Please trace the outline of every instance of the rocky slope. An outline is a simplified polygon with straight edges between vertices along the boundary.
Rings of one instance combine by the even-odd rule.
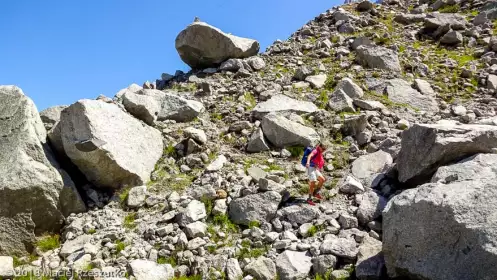
[[[497,254],[496,186],[497,110],[497,40],[494,36],[497,3],[490,1],[389,1],[378,4],[359,2],[326,11],[299,29],[287,41],[277,41],[260,55],[257,41],[230,35],[201,22],[195,22],[179,34],[175,44],[182,59],[196,70],[163,75],[157,82],[129,86],[110,98],[100,96],[94,100],[81,100],[69,106],[56,106],[40,113],[20,89],[8,86],[0,87],[0,151],[0,261],[0,277],[8,279],[23,273],[45,274],[45,279],[350,279],[495,279]],[[313,207],[305,203],[308,188],[305,168],[299,164],[303,148],[319,141],[332,143],[326,153],[324,201]]]

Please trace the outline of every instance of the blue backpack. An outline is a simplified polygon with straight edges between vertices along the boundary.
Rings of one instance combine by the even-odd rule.
[[[301,163],[304,166],[306,166],[308,158],[308,157],[310,154],[314,149],[311,147],[306,147],[304,151],[304,154],[302,158]],[[311,161],[310,166],[314,166],[314,165]]]

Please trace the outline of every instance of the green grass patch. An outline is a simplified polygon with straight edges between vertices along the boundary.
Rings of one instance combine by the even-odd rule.
[[[222,120],[223,116],[222,118],[222,115],[217,112],[212,112],[210,115],[211,122],[212,121],[218,121]]]
[[[174,280],[202,280],[202,276],[200,275],[195,275],[193,276],[185,276],[175,277]]]
[[[234,224],[229,218],[227,215],[223,214],[219,214],[214,216],[212,220],[213,224],[218,226],[224,231],[227,233],[238,233],[240,229],[239,229],[238,225]]]
[[[459,4],[454,4],[456,5],[447,5],[438,10],[441,13],[457,13],[459,12],[461,8]]]
[[[131,187],[127,186],[126,186],[120,190],[118,194],[119,200],[120,205],[123,207],[127,204],[126,203]]]
[[[125,249],[127,245],[126,243],[121,241],[117,241],[116,246],[116,253],[118,254]]]
[[[27,265],[38,259],[37,255],[31,254],[30,255],[23,258],[20,258],[16,256],[13,256],[13,263],[14,267],[17,267],[23,265]]]
[[[264,167],[264,171],[269,172],[269,171],[278,170],[280,171],[284,169],[283,168],[277,164],[272,163],[267,165],[269,166],[265,168]]]
[[[248,110],[252,110],[256,105],[256,101],[254,95],[249,92],[245,92],[243,98],[244,96],[245,101],[249,104],[247,108]]]
[[[251,221],[250,221],[248,225],[248,227],[252,229],[253,228],[259,228],[261,224],[260,223],[259,221],[255,220]]]
[[[55,249],[60,247],[60,236],[56,234],[52,235],[47,234],[43,236],[36,242],[37,249],[38,248],[43,252],[44,252]]]
[[[128,229],[134,229],[136,226],[135,220],[136,216],[136,213],[133,212],[125,216],[123,224],[124,227]]]
[[[92,263],[88,263],[83,269],[85,271],[89,271],[95,268],[93,264]]]
[[[337,84],[337,82],[333,75],[327,75],[327,78],[325,82],[324,88],[329,91],[333,91]]]
[[[207,216],[210,216],[212,212],[213,206],[213,201],[207,197],[205,196],[201,198],[201,202],[204,203],[206,211]]]
[[[308,236],[312,236],[311,237],[315,235],[318,231],[317,227],[314,225],[312,226],[311,226],[307,232]]]
[[[177,261],[175,257],[173,256],[170,256],[166,257],[160,257],[157,259],[157,263],[160,264],[169,264],[173,267],[176,267],[177,265]]]
[[[210,254],[214,254],[217,249],[217,245],[213,244],[211,245],[206,246],[207,250]]]
[[[347,151],[341,150],[343,151],[336,151],[334,155],[334,160],[333,158],[332,163],[335,169],[346,169],[348,166],[350,158],[348,151]]]
[[[177,153],[175,146],[171,144],[168,144],[164,149],[163,154],[167,156],[168,157],[176,157]]]
[[[236,255],[237,258],[241,260],[241,259],[250,258],[257,258],[262,256],[267,253],[269,249],[268,247],[260,248],[256,248],[242,247]]]
[[[305,147],[299,146],[292,146],[290,147],[286,147],[285,149],[289,151],[292,157],[296,158],[301,157],[303,156],[305,149]]]
[[[332,279],[331,274],[332,270],[327,271],[324,275],[316,274],[314,280],[330,280]]]
[[[309,193],[309,185],[305,184],[300,184],[298,191],[299,191],[299,194],[304,195]]]
[[[319,104],[317,104],[320,109],[325,109],[327,106],[329,100],[328,91],[326,90],[321,90],[319,93],[319,95],[316,101]]]

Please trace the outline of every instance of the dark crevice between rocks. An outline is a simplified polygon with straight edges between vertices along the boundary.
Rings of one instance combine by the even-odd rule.
[[[97,199],[103,196],[97,194],[101,193],[105,197],[112,197],[114,190],[106,189],[97,189],[88,181],[86,177],[72,161],[64,154],[58,153],[50,141],[49,139],[47,142],[48,146],[51,150],[60,168],[67,172],[70,178],[73,182],[87,209],[94,207],[94,206],[103,207],[103,204]],[[97,196],[92,196],[91,193],[93,193]]]

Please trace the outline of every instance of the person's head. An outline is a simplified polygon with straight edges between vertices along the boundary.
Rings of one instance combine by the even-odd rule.
[[[319,142],[317,145],[317,148],[320,149],[321,152],[323,152],[327,150],[328,146],[327,144],[323,142]]]

